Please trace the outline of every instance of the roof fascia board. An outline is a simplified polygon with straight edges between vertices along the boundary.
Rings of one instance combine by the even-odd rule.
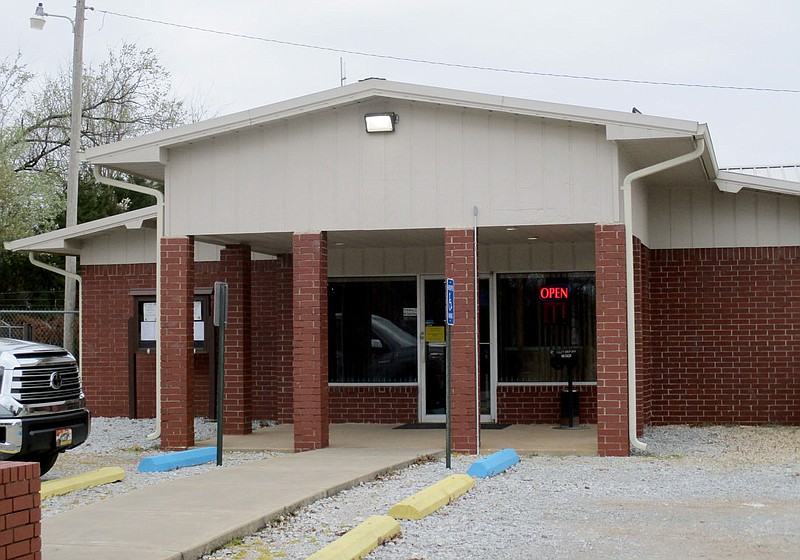
[[[736,173],[728,171],[718,171],[715,182],[720,191],[731,193],[737,193],[743,188],[765,192],[795,196],[800,196],[800,183],[795,182]]]
[[[358,83],[208,120],[107,145],[88,149],[85,155],[85,161],[96,163],[109,161],[114,155],[145,148],[167,148],[203,138],[222,134],[336,106],[354,103],[373,97],[381,97],[511,113],[536,117],[615,127],[622,129],[661,130],[666,136],[679,136],[696,133],[698,126],[696,122],[568,105],[410,84],[373,80]],[[159,154],[153,161],[163,161],[163,155]],[[147,151],[151,156],[155,158],[155,151]]]
[[[92,221],[74,226],[4,243],[6,249],[12,251],[23,251],[52,252],[78,255],[80,251],[75,242],[86,237],[121,227],[128,229],[141,229],[145,221],[156,218],[155,205],[144,208]]]

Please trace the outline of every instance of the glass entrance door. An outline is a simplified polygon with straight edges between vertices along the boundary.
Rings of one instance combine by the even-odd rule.
[[[423,355],[421,361],[422,366],[420,392],[421,421],[426,422],[445,422],[446,393],[445,389],[446,381],[446,287],[444,278],[423,278],[422,283],[422,327],[421,346]],[[491,380],[491,354],[490,327],[491,323],[489,290],[490,284],[488,278],[479,280],[479,290],[480,312],[478,363],[480,372],[480,409],[482,421],[491,421],[492,404],[495,397]]]

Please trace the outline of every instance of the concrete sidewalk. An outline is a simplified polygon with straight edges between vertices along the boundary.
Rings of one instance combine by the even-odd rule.
[[[195,559],[234,538],[255,532],[276,517],[388,471],[405,467],[426,455],[440,454],[442,449],[364,448],[332,448],[287,455],[214,470],[203,474],[142,489],[57,515],[42,521],[43,560],[176,560]]]

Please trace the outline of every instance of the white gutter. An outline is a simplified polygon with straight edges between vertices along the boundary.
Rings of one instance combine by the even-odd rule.
[[[35,259],[33,251],[29,251],[28,254],[30,262],[34,265],[45,270],[55,273],[70,279],[75,280],[78,286],[79,324],[78,342],[79,356],[82,351],[82,313],[83,309],[82,296],[82,281],[81,276],[73,272],[50,265]],[[82,387],[82,366],[79,369],[79,377]]]
[[[692,152],[633,172],[627,175],[622,183],[624,213],[626,262],[627,342],[628,400],[629,439],[632,446],[642,451],[647,449],[646,444],[638,440],[637,433],[636,393],[635,306],[634,296],[633,241],[632,183],[636,180],[669,169],[696,159],[702,155],[705,149],[705,142],[702,136],[696,138],[696,147]]]
[[[155,431],[147,435],[148,439],[153,440],[159,438],[161,434],[161,414],[162,410],[161,387],[161,352],[162,348],[161,339],[161,242],[164,235],[164,218],[165,206],[163,193],[155,189],[124,182],[101,175],[97,165],[92,165],[95,180],[99,183],[118,188],[149,195],[155,197],[157,205],[156,226],[157,236],[156,259],[156,356],[156,424]]]

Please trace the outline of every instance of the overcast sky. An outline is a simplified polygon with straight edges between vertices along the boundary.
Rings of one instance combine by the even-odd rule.
[[[124,41],[152,48],[172,75],[178,94],[190,100],[202,99],[213,113],[221,115],[332,88],[340,85],[340,56],[345,62],[347,84],[368,77],[630,112],[633,105],[646,114],[708,122],[720,166],[800,163],[800,94],[616,83],[454,68],[333,52],[213,34],[131,19],[102,11],[288,42],[454,64],[615,79],[800,90],[800,0],[676,0],[653,2],[646,0],[519,0],[295,0],[282,2],[253,0],[89,0],[84,47],[85,64],[96,64]],[[19,51],[30,72],[55,73],[59,67],[69,68],[73,35],[68,21],[50,18],[42,32],[30,30],[29,21],[37,2],[28,0],[0,0],[0,60]],[[48,13],[74,16],[74,0],[44,0]]]

